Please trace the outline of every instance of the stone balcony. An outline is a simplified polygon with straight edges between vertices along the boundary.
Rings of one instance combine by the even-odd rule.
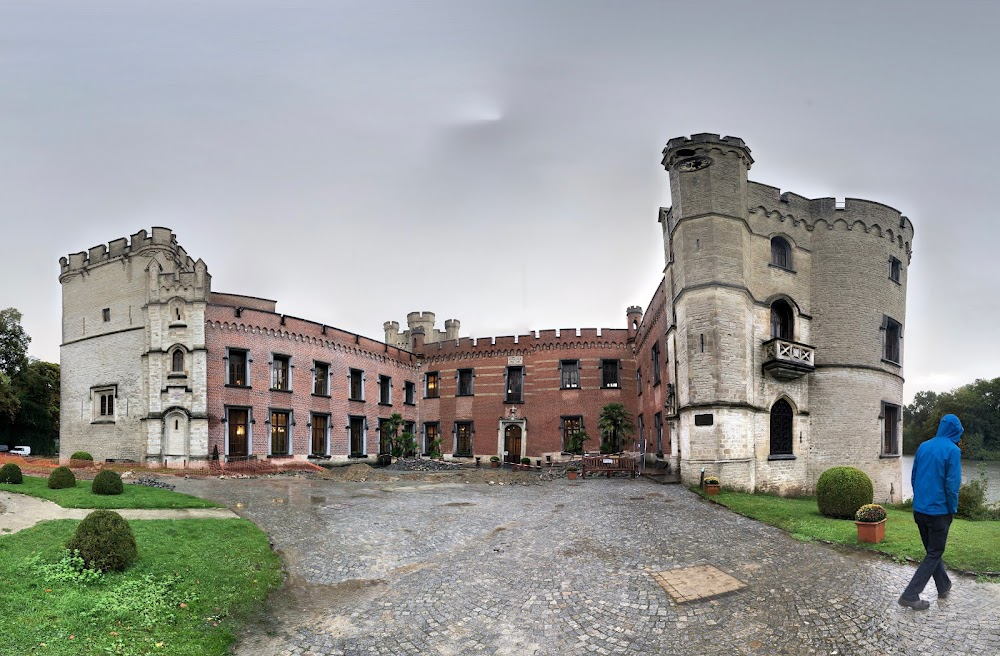
[[[776,338],[763,342],[763,371],[769,373],[774,377],[781,380],[794,380],[815,370],[815,347],[784,339]]]

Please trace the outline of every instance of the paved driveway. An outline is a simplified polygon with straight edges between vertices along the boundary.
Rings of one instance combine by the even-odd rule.
[[[611,654],[836,654],[979,655],[1000,653],[1000,586],[957,577],[949,600],[936,601],[930,589],[931,610],[920,613],[898,607],[895,600],[914,570],[875,556],[792,540],[783,533],[703,501],[683,488],[622,479],[554,482],[531,486],[448,483],[348,483],[294,479],[221,480],[183,481],[177,488],[230,504],[265,530],[287,559],[290,583],[272,598],[268,612],[239,642],[237,654]],[[720,598],[677,604],[650,573],[709,564],[745,583],[745,587]]]

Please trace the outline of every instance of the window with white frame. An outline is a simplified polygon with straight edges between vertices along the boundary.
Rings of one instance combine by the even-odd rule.
[[[327,363],[316,361],[313,368],[313,394],[321,396],[330,396],[330,365]]]
[[[349,453],[349,457],[360,457],[366,454],[366,431],[367,425],[365,416],[350,416],[348,425],[349,437],[349,444],[350,448]]]
[[[473,422],[469,421],[457,421],[455,424],[455,448],[454,455],[460,457],[471,457],[473,453]]]
[[[114,422],[116,417],[115,410],[117,394],[117,387],[112,385],[93,388],[92,393],[93,420],[99,422]]]
[[[561,389],[575,389],[580,387],[579,364],[579,360],[562,360],[560,363],[560,385]]]
[[[289,455],[291,452],[291,412],[287,410],[272,410],[270,414],[270,455]]]
[[[279,391],[291,391],[290,367],[291,368],[289,356],[275,354],[272,356],[271,375],[271,389]]]
[[[311,433],[310,454],[314,456],[330,456],[329,443],[330,414],[313,414],[310,423]]]

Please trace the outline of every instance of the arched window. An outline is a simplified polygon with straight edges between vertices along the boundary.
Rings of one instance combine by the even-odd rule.
[[[784,399],[779,399],[772,407],[770,415],[770,455],[792,455],[793,433],[793,412],[790,404]]]
[[[172,372],[183,372],[184,368],[184,352],[180,349],[176,349],[172,355],[172,366],[171,368]]]
[[[780,236],[776,236],[771,239],[771,264],[778,267],[790,270],[792,269],[791,247],[787,240]]]
[[[786,301],[780,299],[773,302],[771,306],[771,337],[781,339],[794,340],[794,322],[792,309]]]

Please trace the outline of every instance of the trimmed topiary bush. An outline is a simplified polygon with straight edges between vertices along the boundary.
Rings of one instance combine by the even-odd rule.
[[[90,453],[82,451],[78,451],[73,453],[70,457],[71,460],[78,460],[93,461],[93,457]]]
[[[23,481],[22,472],[18,465],[11,462],[0,467],[0,483],[18,484],[22,484]]]
[[[58,489],[71,488],[76,486],[76,479],[74,474],[68,467],[60,466],[53,470],[48,479],[48,488],[53,489]]]
[[[824,471],[817,483],[816,494],[819,511],[825,516],[843,519],[854,519],[856,513],[861,506],[873,503],[873,485],[871,479],[862,471],[854,467],[838,466]]]
[[[71,551],[77,550],[89,569],[120,572],[125,571],[137,558],[138,552],[134,535],[127,521],[116,512],[105,510],[98,510],[89,514],[78,526],[74,535],[65,546]]]
[[[111,470],[101,470],[92,482],[92,493],[100,495],[119,495],[123,493],[123,484],[119,474]]]

